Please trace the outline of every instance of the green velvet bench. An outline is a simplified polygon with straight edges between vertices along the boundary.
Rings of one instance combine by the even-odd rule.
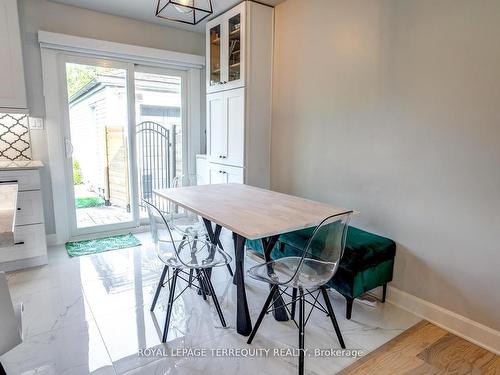
[[[350,226],[347,233],[345,250],[337,272],[327,285],[334,288],[346,298],[346,318],[351,319],[353,300],[368,291],[382,285],[383,289],[382,302],[385,302],[387,283],[392,280],[396,246],[395,242],[387,238]],[[280,235],[279,239],[270,255],[272,260],[288,256],[301,256],[305,246],[315,228],[309,228]],[[262,240],[246,240],[247,247],[263,255]]]

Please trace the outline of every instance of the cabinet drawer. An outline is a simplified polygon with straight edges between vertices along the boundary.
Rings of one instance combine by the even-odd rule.
[[[15,222],[16,226],[23,225],[44,223],[42,200],[41,196],[41,192],[39,191],[29,191],[19,192],[18,197],[17,209]]]
[[[0,248],[0,263],[36,257],[46,255],[46,244],[44,224],[36,224],[34,225],[28,225],[15,228],[14,238],[16,243],[14,246],[8,247]]]
[[[230,166],[219,164],[213,163],[209,163],[209,180],[210,184],[231,183],[244,183],[244,168]]]
[[[40,190],[40,179],[38,170],[15,170],[13,171],[0,171],[0,184],[3,182],[17,182],[19,191],[34,190]]]

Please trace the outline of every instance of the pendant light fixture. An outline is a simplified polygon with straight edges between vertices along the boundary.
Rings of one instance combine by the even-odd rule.
[[[160,18],[193,25],[197,24],[209,16],[213,13],[212,0],[158,0],[158,2],[155,15]]]

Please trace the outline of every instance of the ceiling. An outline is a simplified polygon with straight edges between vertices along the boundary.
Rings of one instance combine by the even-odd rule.
[[[155,13],[157,0],[51,0],[51,1],[93,10],[105,13],[121,16],[158,24],[180,28],[192,31],[201,32],[205,31],[205,20],[196,25],[188,25],[155,17]],[[213,18],[241,2],[241,0],[212,0],[214,13],[209,19]],[[286,0],[259,0],[259,2],[274,6]]]

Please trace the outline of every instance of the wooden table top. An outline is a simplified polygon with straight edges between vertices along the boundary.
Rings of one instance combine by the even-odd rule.
[[[327,204],[242,184],[215,184],[153,190],[156,194],[198,214],[199,215],[248,239],[258,239],[297,230],[316,226],[328,216],[349,212],[350,210],[335,207]]]

